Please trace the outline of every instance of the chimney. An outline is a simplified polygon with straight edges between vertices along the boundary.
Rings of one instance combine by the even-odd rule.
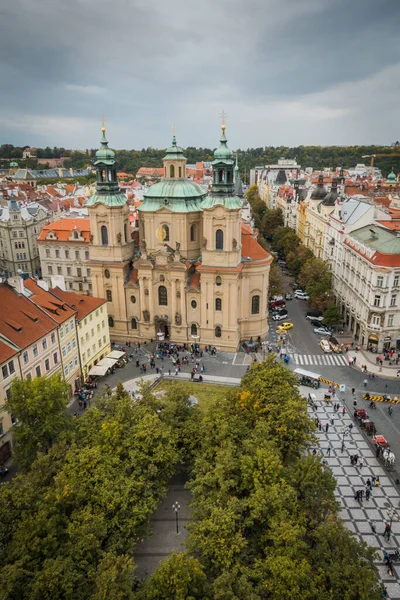
[[[64,291],[66,291],[65,279],[64,276],[60,275],[56,275],[51,277],[51,287],[53,288],[58,287]]]
[[[38,286],[42,288],[43,290],[47,291],[49,290],[49,286],[48,283],[44,280],[40,280],[42,279],[38,280],[37,281]]]

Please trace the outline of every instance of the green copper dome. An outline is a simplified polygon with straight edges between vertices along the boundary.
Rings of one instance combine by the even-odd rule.
[[[115,155],[114,151],[108,148],[108,142],[105,136],[105,129],[103,126],[102,131],[101,147],[97,150],[96,155],[96,160],[94,164],[97,164],[98,162],[102,162],[106,164],[110,161],[115,161]]]
[[[166,155],[165,155],[163,160],[182,160],[182,161],[186,160],[186,159],[183,154],[183,150],[181,147],[177,146],[176,140],[176,136],[175,135],[173,136],[172,145],[168,148],[166,150]]]
[[[392,172],[388,175],[387,180],[388,183],[397,183],[397,179],[395,174],[392,169]]]
[[[183,179],[178,180],[174,179],[165,179],[151,186],[144,195],[143,201],[138,210],[142,212],[154,212],[162,208],[166,208],[172,212],[177,212],[184,213],[201,211],[201,202],[206,195],[206,191],[202,189],[199,185],[193,182]]]
[[[18,163],[14,161],[11,161],[10,163],[10,167],[13,168],[18,168]]]
[[[214,157],[216,161],[220,159],[224,160],[228,160],[232,159],[233,155],[233,153],[227,146],[227,140],[225,134],[225,125],[223,125],[222,128],[222,134],[220,140],[220,146],[216,149],[214,153]]]

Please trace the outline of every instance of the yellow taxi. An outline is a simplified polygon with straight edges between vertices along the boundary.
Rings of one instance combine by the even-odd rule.
[[[291,323],[289,322],[285,322],[283,323],[277,327],[277,331],[285,331],[290,329],[294,327],[295,326]]]

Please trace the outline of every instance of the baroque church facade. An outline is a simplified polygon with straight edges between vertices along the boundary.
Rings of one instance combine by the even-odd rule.
[[[93,296],[107,298],[111,339],[115,341],[144,341],[163,337],[177,343],[196,343],[215,346],[224,351],[236,351],[241,340],[266,336],[268,332],[268,293],[269,271],[272,258],[256,241],[249,226],[242,223],[241,215],[243,200],[235,191],[238,175],[232,152],[228,147],[223,124],[220,145],[214,153],[212,190],[208,193],[200,186],[186,178],[186,159],[174,136],[163,160],[164,178],[147,190],[139,210],[139,247],[135,247],[130,233],[129,202],[119,189],[116,172],[114,152],[108,147],[104,127],[100,148],[96,154],[96,192],[87,202],[91,232],[89,249]]]

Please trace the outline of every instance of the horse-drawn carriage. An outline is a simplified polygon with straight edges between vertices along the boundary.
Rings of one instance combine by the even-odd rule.
[[[380,435],[376,435],[372,440],[372,442],[376,450],[376,455],[378,458],[381,457],[386,468],[392,467],[395,463],[395,454],[391,450],[389,444],[384,436]]]

